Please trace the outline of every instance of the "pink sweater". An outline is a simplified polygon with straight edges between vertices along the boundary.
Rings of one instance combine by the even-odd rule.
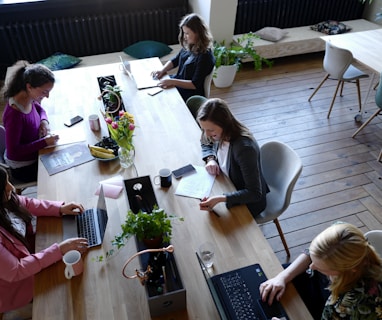
[[[0,264],[1,268],[0,277],[0,313],[18,308],[30,302],[33,297],[34,275],[41,271],[42,269],[47,267],[62,259],[61,251],[56,243],[45,249],[35,254],[30,254],[24,245],[5,230],[4,228],[0,227]],[[41,200],[19,196],[21,206],[26,208],[35,216],[60,216],[59,209],[63,202],[53,201]]]

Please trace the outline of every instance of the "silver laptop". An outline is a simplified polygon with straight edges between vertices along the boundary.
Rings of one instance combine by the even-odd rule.
[[[65,215],[62,217],[63,225],[63,236],[64,240],[70,238],[76,237],[80,237],[88,239],[89,247],[92,247],[101,245],[103,240],[107,224],[108,218],[105,199],[103,189],[101,184],[101,186],[97,206],[96,208],[86,209],[82,214],[75,216],[69,215]]]
[[[138,90],[151,88],[159,86],[160,81],[152,76],[151,74],[153,71],[162,69],[163,67],[162,63],[160,62],[159,58],[149,58],[145,59],[134,60],[129,62],[130,72],[125,71],[130,75],[134,81]],[[124,67],[127,66],[123,63]],[[128,70],[128,68],[125,69]]]

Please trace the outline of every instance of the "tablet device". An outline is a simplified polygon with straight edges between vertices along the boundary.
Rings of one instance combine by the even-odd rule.
[[[176,179],[180,178],[185,175],[190,174],[197,171],[196,170],[191,164],[189,164],[187,165],[172,171],[173,174]]]

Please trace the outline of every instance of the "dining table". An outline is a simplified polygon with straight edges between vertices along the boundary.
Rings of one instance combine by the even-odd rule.
[[[173,170],[189,164],[203,167],[200,144],[201,130],[179,94],[176,88],[168,88],[155,95],[149,95],[147,90],[138,90],[133,77],[125,73],[120,63],[55,71],[55,85],[48,98],[41,102],[47,112],[52,133],[57,133],[63,142],[54,147],[41,150],[40,157],[69,147],[74,144],[93,145],[110,135],[103,117],[104,110],[99,83],[99,78],[112,76],[120,87],[124,108],[134,116],[135,126],[133,141],[135,152],[134,165],[122,169],[118,158],[112,160],[94,159],[51,175],[39,160],[37,198],[81,203],[86,208],[96,207],[98,198],[97,191],[100,185],[111,179],[133,179],[139,177],[149,177],[159,206],[169,214],[182,218],[171,221],[173,227],[171,243],[174,247],[174,257],[186,294],[186,305],[182,309],[153,316],[150,312],[146,289],[137,279],[126,279],[121,273],[126,260],[137,252],[137,245],[134,238],[130,238],[123,247],[106,257],[107,253],[114,248],[111,241],[121,232],[121,226],[130,207],[126,192],[123,188],[118,197],[106,197],[108,220],[102,245],[91,248],[84,256],[84,273],[67,280],[64,275],[65,264],[60,261],[44,269],[35,276],[33,307],[33,319],[44,320],[83,320],[130,319],[134,320],[159,319],[205,320],[220,319],[195,253],[200,244],[206,241],[212,242],[216,248],[212,273],[217,274],[257,263],[261,265],[268,279],[277,275],[283,268],[261,230],[245,205],[236,206],[228,210],[222,202],[213,208],[218,215],[199,209],[200,199],[174,194],[182,179],[172,178],[172,185],[168,188],[163,188],[152,181],[162,168]],[[55,217],[42,217],[37,219],[36,232],[36,251],[43,250],[52,244],[63,241],[61,218]],[[292,284],[288,284],[281,302],[290,319],[312,319],[301,298]],[[216,195],[236,190],[231,182],[222,174],[215,179],[210,195]],[[100,118],[100,131],[91,130],[88,117],[95,114]],[[127,273],[133,273],[141,268],[139,259],[134,259],[127,267]],[[71,127],[66,127],[63,122],[78,115],[85,119]],[[153,71],[161,67],[160,60],[155,58],[151,60]]]

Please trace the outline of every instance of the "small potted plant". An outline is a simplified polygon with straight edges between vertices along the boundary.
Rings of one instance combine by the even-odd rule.
[[[272,66],[272,62],[260,56],[253,47],[254,40],[260,37],[251,32],[239,37],[236,45],[233,41],[229,46],[226,46],[224,41],[219,43],[218,41],[214,43],[213,51],[215,59],[215,70],[213,76],[214,85],[219,88],[222,88],[231,86],[234,80],[236,73],[240,68],[244,59],[252,59],[254,68],[256,70],[261,70],[264,62],[268,67]]]
[[[121,96],[122,89],[118,85],[114,85],[114,86],[107,82],[105,82],[100,96],[99,97],[100,101],[102,99],[104,103],[105,107],[105,111],[109,113],[113,113],[117,112],[121,109],[124,110],[124,109]]]

